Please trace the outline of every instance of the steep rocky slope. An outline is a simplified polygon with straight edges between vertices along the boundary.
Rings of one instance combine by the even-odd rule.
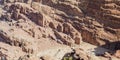
[[[80,59],[89,60],[107,60],[112,59],[114,60],[120,57],[119,48],[120,50],[120,42],[119,44],[120,36],[120,1],[118,0],[0,0],[0,49],[0,53],[1,59],[16,60],[38,60],[42,59],[45,60],[61,60],[65,55],[66,54],[71,52],[75,50],[75,54],[78,54]],[[93,49],[96,51],[95,52],[89,51],[90,50],[88,49]],[[100,46],[101,50],[100,52],[99,48]],[[89,54],[87,53],[88,51],[91,53]],[[111,52],[111,54],[109,53],[105,53],[107,52]],[[101,56],[96,56],[96,55],[100,55]],[[72,57],[76,59],[78,58]]]
[[[100,45],[104,43],[104,41],[106,45],[106,43],[110,44],[107,42],[114,42],[118,41],[119,43],[120,37],[120,30],[119,32],[120,28],[120,25],[119,27],[120,21],[119,22],[120,18],[120,13],[119,15],[120,9],[119,10],[120,6],[120,2],[119,4],[120,1],[118,0],[103,0],[97,1],[99,0],[88,1],[86,0],[85,3],[87,4],[86,8],[83,8],[83,9],[85,12],[87,16],[91,16],[91,17],[95,18],[95,20],[99,23],[101,23],[99,24],[103,26],[101,27],[96,26],[98,27],[95,34],[97,35],[96,38],[98,39],[93,39],[99,42],[100,44]],[[93,36],[95,37],[94,34]]]

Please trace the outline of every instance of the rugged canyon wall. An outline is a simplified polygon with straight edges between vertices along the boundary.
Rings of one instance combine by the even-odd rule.
[[[39,59],[40,56],[46,54],[44,53],[40,53],[41,49],[42,51],[45,50],[50,49],[54,47],[58,47],[56,49],[59,47],[75,47],[76,45],[80,45],[84,42],[86,42],[97,46],[101,46],[112,50],[116,50],[120,49],[119,44],[120,43],[115,43],[120,41],[120,5],[119,0],[0,0],[1,3],[0,8],[0,42],[1,46],[0,47],[3,47],[3,51],[2,49],[1,54],[6,54],[7,56],[8,54],[7,59],[15,59],[15,60],[24,58],[29,59],[29,57],[26,57],[26,54],[32,56],[32,58],[31,59],[36,57],[36,60]],[[12,50],[16,54],[11,55],[9,52]],[[10,48],[6,48],[5,46],[10,47]],[[17,53],[22,53],[18,55]],[[15,48],[13,49],[9,49],[11,48]],[[6,52],[8,53],[4,53],[4,51]],[[70,49],[66,51],[68,51],[71,49],[67,48]],[[54,51],[53,56],[55,52]],[[17,56],[16,57],[16,58],[13,57]],[[59,49],[62,50],[64,49]]]
[[[98,27],[98,30],[96,30],[98,35],[98,37],[97,35],[99,41],[99,39],[102,40],[106,40],[110,42],[111,41],[112,42],[119,41],[120,39],[120,30],[119,32],[120,25],[119,27],[120,21],[118,20],[120,20],[119,16],[120,17],[119,13],[120,11],[119,7],[120,9],[120,5],[119,0],[99,0],[101,1],[95,0],[91,0],[93,1],[86,0],[85,2],[86,4],[84,5],[87,5],[86,8],[84,6],[83,10],[84,10],[86,15],[89,16],[94,17],[92,18],[96,18],[94,19],[99,23],[101,23],[99,24],[103,27]],[[100,30],[101,29],[103,30]]]

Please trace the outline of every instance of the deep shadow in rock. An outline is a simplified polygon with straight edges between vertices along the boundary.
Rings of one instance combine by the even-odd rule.
[[[102,55],[106,52],[109,52],[110,54],[114,54],[116,50],[120,50],[120,41],[112,42],[110,42],[106,40],[103,40],[107,43],[104,45],[102,45],[94,49],[96,50],[94,51],[96,55]]]

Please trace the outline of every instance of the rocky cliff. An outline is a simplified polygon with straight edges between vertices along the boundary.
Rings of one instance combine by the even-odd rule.
[[[41,60],[39,59],[48,60],[61,60],[65,55],[65,54],[69,53],[73,51],[76,52],[73,54],[77,54],[79,58],[74,57],[72,57],[76,59],[93,60],[99,60],[99,58],[102,60],[116,59],[120,57],[119,48],[120,50],[120,42],[119,44],[120,38],[120,1],[118,0],[0,0],[0,49],[0,53],[1,59],[16,60]],[[96,54],[90,55],[92,54],[86,54],[87,50],[84,51],[84,49],[90,48],[88,47],[95,49],[98,55],[100,55],[101,56],[96,56]],[[100,50],[104,51],[102,55],[97,52],[99,47],[103,49]],[[93,45],[97,46],[93,48]],[[110,53],[105,53],[107,52],[112,52]]]

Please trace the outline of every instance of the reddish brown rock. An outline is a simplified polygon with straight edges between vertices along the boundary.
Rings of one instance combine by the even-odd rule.
[[[117,50],[114,55],[118,58],[120,58],[120,50]]]
[[[44,57],[44,59],[48,60],[49,59],[53,60],[51,57],[55,56],[56,60],[62,57],[64,52],[63,49],[58,53],[57,52],[58,55],[55,53],[57,49],[65,47],[66,49],[69,45],[69,48],[76,48],[83,44],[82,43],[83,41],[91,44],[109,49],[109,50],[119,50],[120,30],[120,4],[118,0],[114,1],[115,0],[5,0],[1,0],[0,2],[3,2],[4,4],[1,3],[0,8],[0,47],[6,48],[4,49],[0,49],[0,51],[4,54],[8,55],[8,60],[18,60],[19,57],[23,57],[23,59],[34,60],[39,60],[40,57],[45,55],[46,56],[46,54],[50,54],[50,58],[48,57]],[[100,60],[92,57],[95,57],[95,55],[88,56],[85,51],[77,50],[80,52],[76,53],[82,58],[86,60],[90,60],[89,57],[92,60]],[[119,57],[119,51],[117,51],[115,55],[117,57]],[[30,57],[25,54],[29,54],[33,55]],[[37,59],[33,59],[36,58],[37,56]],[[68,51],[67,48],[66,51]],[[61,53],[63,54],[58,54]]]

